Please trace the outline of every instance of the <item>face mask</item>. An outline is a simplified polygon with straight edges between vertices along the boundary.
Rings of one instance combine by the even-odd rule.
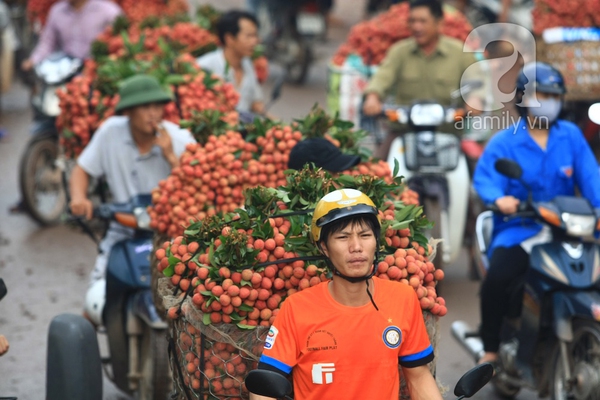
[[[555,121],[561,111],[562,107],[562,102],[560,99],[550,98],[548,99],[538,99],[539,107],[528,107],[528,111],[533,117],[537,117],[538,120],[547,119],[551,123]],[[530,100],[526,103],[530,103]]]

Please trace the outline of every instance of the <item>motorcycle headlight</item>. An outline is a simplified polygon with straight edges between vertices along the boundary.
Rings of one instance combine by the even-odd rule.
[[[596,223],[596,217],[592,215],[581,215],[566,213],[562,213],[561,218],[565,225],[567,234],[574,236],[589,236],[594,234]]]
[[[59,99],[56,93],[57,87],[48,87],[44,92],[41,106],[43,114],[53,117],[57,117],[60,113],[60,108]]]
[[[145,207],[137,207],[133,209],[133,213],[136,219],[138,228],[143,229],[150,229],[150,225],[151,219]]]
[[[410,115],[410,120],[413,125],[419,127],[423,127],[436,126],[440,125],[444,122],[445,118],[445,112],[443,107],[439,104],[416,104],[411,108]]]

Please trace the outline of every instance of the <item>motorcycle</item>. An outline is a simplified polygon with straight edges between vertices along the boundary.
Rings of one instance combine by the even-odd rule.
[[[65,209],[66,199],[62,181],[62,173],[70,167],[60,153],[58,132],[55,124],[56,118],[60,113],[59,101],[56,90],[62,87],[80,72],[83,67],[83,60],[71,58],[61,53],[55,53],[35,67],[36,86],[34,95],[31,102],[34,114],[34,119],[31,129],[32,136],[20,161],[19,180],[21,194],[24,207],[33,219],[43,225],[48,225],[58,222]]]
[[[135,393],[142,400],[165,400],[171,391],[172,383],[169,364],[167,334],[168,325],[159,316],[154,305],[150,288],[151,277],[149,256],[152,249],[153,232],[149,228],[150,219],[146,211],[151,199],[149,195],[135,197],[129,204],[104,204],[94,210],[95,217],[118,222],[122,226],[135,229],[135,235],[114,245],[109,255],[106,280],[106,299],[102,315],[103,327],[94,328],[90,322],[81,316],[66,314],[59,315],[52,320],[48,336],[47,400],[72,399],[102,399],[102,368],[110,380],[121,390],[131,395]],[[110,357],[101,357],[98,342],[98,335],[104,335],[108,344]]]
[[[579,197],[559,196],[548,202],[533,202],[530,191],[530,198],[515,215],[504,218],[522,217],[533,218],[551,229],[552,241],[533,246],[530,256],[530,266],[523,281],[509,289],[510,317],[505,318],[501,332],[501,342],[493,385],[499,394],[512,398],[524,387],[536,390],[541,398],[550,395],[554,400],[573,399],[600,399],[600,246],[592,242],[584,242],[582,238],[592,235],[600,223],[600,210],[593,209],[587,200]],[[483,345],[478,333],[474,332],[465,322],[455,321],[452,325],[452,334],[477,361],[483,354]],[[482,261],[487,266],[488,261],[485,253],[491,241],[493,226],[493,211],[487,211],[478,218],[477,232]],[[512,160],[500,159],[495,163],[495,170],[512,179],[521,180],[522,168]]]
[[[260,2],[257,15],[260,25],[260,30],[259,34],[264,47],[265,54],[268,59],[283,66],[290,81],[296,84],[303,84],[306,80],[311,65],[314,59],[312,48],[313,42],[315,38],[326,33],[326,23],[324,14],[319,11],[315,1],[283,2],[276,0],[264,0]]]
[[[404,176],[410,188],[418,193],[428,219],[434,223],[430,234],[434,239],[442,238],[441,257],[434,257],[435,268],[441,268],[457,259],[462,245],[467,215],[467,206],[470,195],[470,176],[468,164],[464,154],[461,150],[461,140],[456,135],[438,132],[436,128],[445,123],[450,123],[462,117],[462,110],[455,107],[446,107],[434,102],[418,101],[408,108],[391,104],[384,104],[384,113],[389,121],[410,126],[413,130],[396,138],[391,144],[388,159],[390,165],[398,164],[396,176]],[[483,82],[467,82],[452,94],[452,99],[457,99],[480,87]]]
[[[244,381],[249,392],[262,396],[273,398],[278,398],[293,399],[290,395],[292,391],[292,386],[289,380],[282,375],[276,372],[268,370],[251,370]],[[484,363],[473,368],[464,374],[457,383],[454,390],[454,395],[458,396],[458,400],[471,397],[487,384],[492,377],[493,373],[493,369],[492,365],[488,363]]]

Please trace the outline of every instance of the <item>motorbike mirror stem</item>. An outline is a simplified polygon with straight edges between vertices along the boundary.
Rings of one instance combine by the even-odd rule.
[[[455,109],[458,107],[458,102],[460,98],[464,98],[467,95],[483,86],[483,82],[478,80],[470,80],[465,82],[462,86],[450,93],[451,101],[451,107]]]
[[[275,82],[273,87],[269,101],[265,106],[264,113],[265,115],[272,106],[281,96],[282,88],[286,78],[286,74],[284,72]]]
[[[533,204],[533,191],[529,185],[522,179],[521,178],[517,180],[526,188],[526,189],[528,193],[527,203],[524,208],[529,205]]]

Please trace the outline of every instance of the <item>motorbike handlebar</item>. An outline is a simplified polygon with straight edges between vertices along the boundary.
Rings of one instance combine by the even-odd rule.
[[[102,219],[110,220],[114,219],[115,215],[119,213],[126,214],[133,214],[133,208],[131,204],[128,203],[124,204],[102,204],[94,208],[93,212],[93,216]]]
[[[533,208],[532,208],[528,202],[521,202],[518,207],[516,212],[512,214],[505,214],[499,209],[497,205],[493,204],[488,204],[487,208],[496,214],[502,215],[505,221],[508,221],[517,218],[532,218],[537,216],[537,214]]]

